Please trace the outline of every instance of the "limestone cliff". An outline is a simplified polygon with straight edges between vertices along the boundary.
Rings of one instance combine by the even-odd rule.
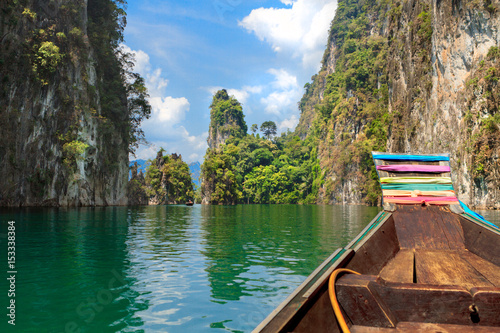
[[[211,113],[211,119],[209,131],[209,135],[207,140],[208,144],[204,162],[201,168],[201,196],[202,204],[237,204],[239,196],[235,178],[234,167],[228,157],[222,153],[220,146],[231,136],[239,138],[244,137],[247,133],[247,127],[241,105],[234,96],[229,96],[226,90],[222,89],[215,93],[210,107]]]
[[[302,113],[297,131],[301,136],[312,135],[311,127],[321,130],[319,156],[325,179],[320,195],[321,201],[333,203],[375,203],[377,197],[374,171],[368,152],[373,149],[395,152],[430,153],[451,152],[455,189],[462,200],[477,208],[500,208],[500,127],[498,79],[500,75],[499,29],[500,2],[496,0],[477,1],[405,0],[345,0],[339,2],[320,72],[313,77],[300,104]]]
[[[124,82],[124,73],[117,51],[124,25],[124,13],[118,4],[110,0],[23,0],[5,0],[0,3],[0,76],[1,83],[0,105],[0,205],[19,206],[53,205],[126,205],[126,188],[128,177],[128,156],[131,140],[131,107],[127,103],[127,92]]]
[[[211,121],[209,129],[209,134],[207,139],[208,149],[215,149],[225,142],[229,136],[244,136],[247,131],[247,127],[242,110],[241,104],[233,96],[229,96],[225,89],[221,89],[214,95],[211,107]]]

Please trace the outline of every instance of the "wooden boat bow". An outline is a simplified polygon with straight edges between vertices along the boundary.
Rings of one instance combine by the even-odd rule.
[[[341,275],[335,285],[337,299],[349,330],[355,332],[500,332],[500,233],[498,228],[461,205],[453,189],[448,155],[409,155],[378,153],[374,151],[373,156],[381,181],[384,208],[351,243],[335,252],[321,265],[274,311],[256,328],[253,332],[342,332],[341,326],[335,316],[328,292],[328,278],[337,269],[348,269],[361,273]]]

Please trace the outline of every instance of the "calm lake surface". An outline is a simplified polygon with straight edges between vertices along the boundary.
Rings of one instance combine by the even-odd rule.
[[[283,300],[333,251],[345,245],[364,228],[378,212],[380,208],[360,206],[268,205],[210,206],[173,206],[0,210],[1,227],[0,241],[3,275],[0,285],[2,316],[0,332],[249,332]],[[7,308],[12,297],[8,298],[7,235],[8,221],[15,221],[16,234],[15,283],[16,327],[8,325]],[[500,224],[500,211],[479,211],[489,220]]]

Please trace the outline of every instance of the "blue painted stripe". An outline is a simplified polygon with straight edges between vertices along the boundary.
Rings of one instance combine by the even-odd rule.
[[[373,159],[390,160],[413,161],[448,161],[450,160],[449,156],[439,155],[409,155],[387,154],[373,154]]]
[[[471,216],[475,217],[475,218],[480,220],[485,223],[498,229],[499,229],[499,227],[491,222],[487,221],[483,216],[471,210],[466,204],[461,201],[460,202],[460,203],[465,212],[466,213]]]

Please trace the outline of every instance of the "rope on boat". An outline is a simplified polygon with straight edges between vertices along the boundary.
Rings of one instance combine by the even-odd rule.
[[[359,275],[361,274],[349,269],[342,268],[338,268],[331,274],[329,279],[328,290],[332,306],[337,320],[340,326],[343,333],[350,333],[349,328],[342,314],[339,304],[337,300],[335,289],[335,284],[337,277],[340,273],[349,273]]]

